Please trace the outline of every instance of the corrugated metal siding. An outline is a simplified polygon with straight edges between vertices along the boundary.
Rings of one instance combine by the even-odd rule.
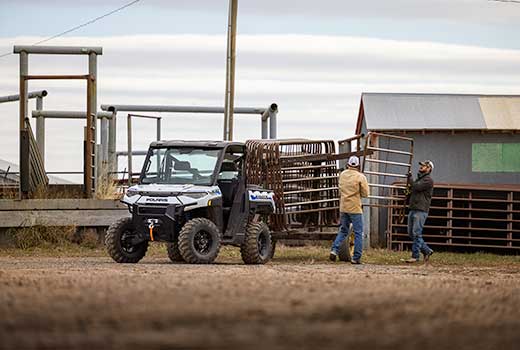
[[[363,93],[362,98],[364,110],[364,117],[368,130],[454,130],[461,129],[484,130],[492,129],[509,130],[520,130],[520,96],[499,96],[465,95],[421,94],[403,94]]]

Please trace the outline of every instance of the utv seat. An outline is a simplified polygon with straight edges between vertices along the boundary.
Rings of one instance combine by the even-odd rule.
[[[238,171],[236,164],[233,162],[223,162],[221,168],[219,175],[219,180],[218,178],[217,183],[222,193],[222,205],[224,209],[230,209],[233,204],[233,199],[239,184],[238,177],[237,179],[236,175]]]

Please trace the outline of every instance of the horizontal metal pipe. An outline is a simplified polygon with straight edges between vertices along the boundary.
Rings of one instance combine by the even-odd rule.
[[[371,199],[375,199],[392,200],[402,200],[405,198],[403,197],[394,197],[378,196],[369,196],[366,198]]]
[[[68,175],[83,174],[83,171],[47,171],[46,174],[55,175]]]
[[[37,110],[32,110],[32,117],[34,118],[41,117],[53,119],[86,119],[86,112],[80,111],[66,111],[44,110],[41,111]],[[110,119],[113,117],[113,113],[109,112],[103,112],[99,111],[101,112],[97,112],[97,119],[105,118]]]
[[[312,169],[331,168],[336,168],[336,165],[334,164],[326,164],[324,165],[317,165],[309,166],[293,167],[281,168],[281,171],[292,171],[301,170]]]
[[[382,160],[367,158],[366,157],[365,161],[370,162],[384,164],[388,164],[397,166],[410,167],[411,167],[411,164],[407,163],[397,162]]]
[[[368,171],[363,172],[366,174],[372,175],[383,176],[396,177],[403,178],[407,178],[407,175],[391,173],[378,172]]]
[[[334,198],[332,199],[327,199],[311,201],[303,202],[285,203],[284,205],[286,208],[289,207],[299,206],[311,204],[317,204],[322,203],[335,202],[339,201],[339,198]]]
[[[300,214],[313,213],[317,212],[333,210],[336,211],[339,209],[339,206],[334,206],[332,207],[323,207],[310,209],[304,210],[286,210],[286,214]]]
[[[282,180],[282,183],[290,183],[308,181],[314,181],[332,179],[336,179],[339,177],[337,176],[321,176],[319,177],[308,177],[292,179],[286,179]]]
[[[17,95],[12,95],[4,96],[0,97],[0,103],[10,102],[17,101],[20,99],[20,94],[15,94]],[[46,90],[40,90],[38,91],[28,92],[28,97],[29,99],[41,97],[45,97],[48,94]]]
[[[89,75],[24,75],[20,77],[25,80],[86,80],[88,79],[92,77]]]
[[[383,152],[393,153],[397,154],[408,155],[413,155],[413,154],[409,152],[401,151],[390,149],[381,148],[373,147],[367,147],[368,150]]]
[[[390,185],[380,184],[368,183],[368,185],[372,187],[385,188],[402,189],[406,189],[406,187],[400,186]]]
[[[305,193],[319,192],[333,190],[337,190],[340,188],[336,187],[328,187],[324,188],[312,189],[293,191],[284,191],[284,196],[289,195]]]
[[[57,54],[80,55],[94,53],[102,56],[102,47],[94,47],[72,46],[48,46],[26,45],[14,45],[13,53],[17,54],[23,52],[30,54]]]
[[[182,113],[219,113],[224,114],[224,107],[208,107],[186,106],[157,105],[120,105],[102,104],[101,109],[105,111],[130,112],[159,112]],[[266,110],[266,108],[256,108],[238,107],[233,109],[235,114],[263,114]]]
[[[132,155],[135,156],[144,156],[148,154],[148,151],[132,151]],[[126,151],[119,151],[121,152],[116,152],[116,156],[128,156],[128,152]]]
[[[156,119],[160,119],[163,117],[157,116],[142,115],[136,114],[128,114],[128,116],[140,118]]]

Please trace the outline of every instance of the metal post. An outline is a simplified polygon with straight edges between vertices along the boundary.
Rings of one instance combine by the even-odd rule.
[[[96,186],[96,180],[100,177],[102,169],[96,168],[96,159],[99,155],[97,153],[96,141],[97,135],[96,129],[97,123],[97,118],[91,118],[92,115],[96,116],[97,110],[97,55],[94,51],[89,53],[89,58],[90,92],[90,102],[89,100],[90,105],[86,108],[90,111],[87,114],[87,121],[92,120],[91,130],[92,134],[93,148],[93,153],[91,162],[93,166],[92,173],[93,178],[92,181],[92,189],[95,190]]]
[[[45,121],[44,117],[41,116],[37,118],[36,123],[36,139],[43,163],[45,164]],[[43,97],[40,96],[36,98],[36,110],[41,111],[43,108]]]
[[[271,107],[270,109],[269,107],[269,121],[270,133],[269,138],[272,139],[276,139],[277,137],[277,109],[275,109]]]
[[[268,118],[262,118],[261,121],[261,138],[264,139],[268,139]]]
[[[109,168],[110,172],[114,173],[118,170],[116,162],[117,162],[116,149],[117,119],[116,121],[117,113],[115,110],[111,119],[110,117],[109,124],[108,149],[108,156]]]
[[[108,124],[109,122],[107,118],[103,117],[100,121],[100,127],[101,125],[100,134],[100,140],[101,152],[100,150],[101,156],[101,162],[98,162],[105,171],[107,166],[108,160],[108,141],[109,137],[108,132]]]
[[[233,121],[234,99],[235,71],[236,45],[236,32],[237,16],[238,0],[229,0],[228,34],[227,39],[227,49],[226,72],[226,86],[225,101],[224,124],[224,135],[223,140],[233,140]]]
[[[92,87],[91,89],[92,82],[90,78],[87,81],[87,103],[85,135],[84,164],[84,193],[87,198],[92,198],[95,187],[93,185],[93,180],[95,168],[95,155],[94,157],[95,150],[94,148],[95,144],[93,134],[94,129],[92,121],[93,119],[91,116],[91,101]]]
[[[129,114],[127,118],[127,148],[128,154],[127,158],[128,176],[128,185],[131,186],[132,184],[132,175],[133,177],[132,170],[132,116]]]
[[[161,139],[161,118],[157,118],[157,141],[160,141]]]
[[[20,180],[19,195],[20,199],[25,198],[26,194],[29,190],[29,154],[25,154],[26,149],[23,146],[24,134],[26,131],[25,122],[28,100],[27,97],[28,84],[24,77],[28,74],[28,54],[23,50],[20,54],[20,78],[19,76],[20,90],[19,117],[20,145],[19,152]]]

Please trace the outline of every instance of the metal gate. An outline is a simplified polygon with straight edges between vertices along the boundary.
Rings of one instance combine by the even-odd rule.
[[[404,207],[405,196],[396,195],[396,193],[406,189],[404,184],[412,167],[413,155],[413,139],[406,137],[374,132],[369,132],[366,137],[361,170],[367,177],[370,189],[370,193],[367,205],[373,207]]]

